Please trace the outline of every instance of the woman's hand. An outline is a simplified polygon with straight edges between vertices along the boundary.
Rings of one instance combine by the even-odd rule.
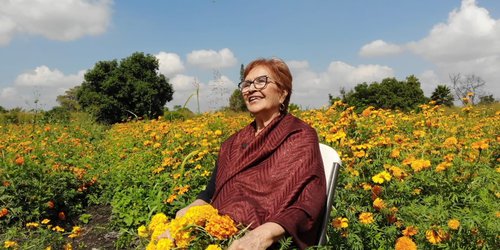
[[[285,232],[284,228],[279,225],[278,223],[268,222],[258,227],[251,231],[246,234],[241,238],[236,240],[229,246],[228,250],[264,250],[271,246],[275,242],[284,236]]]

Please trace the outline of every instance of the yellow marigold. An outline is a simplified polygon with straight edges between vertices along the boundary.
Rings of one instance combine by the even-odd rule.
[[[412,236],[417,234],[418,232],[418,228],[414,226],[409,226],[407,227],[402,231],[404,236]]]
[[[163,213],[157,213],[157,214],[153,216],[150,223],[149,224],[147,229],[151,232],[155,230],[156,226],[160,224],[164,224],[167,223],[168,219],[168,217]]]
[[[447,238],[447,234],[441,229],[430,229],[426,231],[426,239],[432,244],[438,244],[445,240]]]
[[[443,162],[437,165],[435,170],[436,172],[440,172],[444,171],[448,168],[452,166],[453,165],[449,162]]]
[[[403,170],[400,168],[396,166],[391,166],[389,169],[389,170],[393,176],[400,180],[405,178],[407,175],[404,170]]]
[[[443,145],[445,148],[449,148],[453,147],[457,145],[458,141],[455,137],[451,137],[447,138],[444,142]]]
[[[47,224],[51,221],[48,219],[44,219],[44,221],[43,219],[41,223],[43,224]]]
[[[450,219],[448,222],[448,226],[450,229],[457,230],[460,226],[460,221],[456,219]]]
[[[155,249],[158,250],[169,250],[173,248],[174,246],[173,242],[171,240],[166,238],[163,238],[158,241],[158,242]]]
[[[33,222],[28,222],[30,223],[26,223],[26,227],[29,228],[34,229],[32,228],[37,228],[39,227],[39,223]]]
[[[18,246],[17,242],[13,241],[10,241],[8,240],[4,242],[4,248],[13,248]]]
[[[208,246],[207,247],[205,250],[222,250],[222,248],[218,245],[212,244]]]
[[[411,162],[411,168],[416,172],[418,172],[422,170],[431,166],[431,164],[429,160],[418,159]]]
[[[210,219],[205,226],[205,230],[211,235],[219,239],[219,240],[226,239],[231,236],[235,234],[238,230],[235,223],[230,217],[226,215],[221,215],[223,216],[215,216]]]
[[[156,241],[160,235],[164,233],[168,228],[169,230],[168,224],[165,224],[161,223],[157,225],[151,235],[151,241]]]
[[[390,156],[392,158],[398,158],[400,155],[400,150],[397,148],[396,148],[392,150]]]
[[[386,205],[384,201],[380,198],[376,198],[373,202],[373,206],[376,210],[380,210],[386,207]]]
[[[383,181],[390,181],[391,179],[391,175],[387,171],[383,171],[372,177],[372,180],[373,182],[381,184],[385,182]]]
[[[416,244],[410,237],[406,236],[402,236],[396,240],[395,249],[396,250],[416,250],[417,248]]]
[[[139,237],[144,237],[144,238],[149,236],[148,232],[148,228],[147,230],[146,226],[142,225],[138,228],[138,233]]]
[[[71,238],[75,238],[79,236],[80,236],[83,231],[81,227],[77,226],[73,226],[71,233],[68,237]]]
[[[188,209],[188,210],[184,216],[188,221],[188,223],[197,224],[195,225],[203,226],[205,222],[215,216],[218,216],[218,210],[216,209],[212,206],[208,204],[209,205],[195,206],[194,206]]]
[[[332,226],[335,228],[339,229],[343,228],[347,228],[348,226],[348,220],[347,218],[339,217],[335,219],[332,222]]]
[[[373,214],[370,212],[364,212],[359,215],[359,219],[362,224],[370,224],[374,222]]]
[[[354,157],[358,158],[362,158],[362,157],[366,156],[366,155],[365,151],[361,150],[360,151],[356,151],[353,153]]]

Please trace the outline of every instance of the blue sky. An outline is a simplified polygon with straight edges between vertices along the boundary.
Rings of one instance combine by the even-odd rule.
[[[98,61],[125,58],[137,50],[157,56],[160,62],[160,72],[167,76],[175,89],[174,100],[166,106],[182,105],[195,90],[195,85],[199,86],[202,111],[209,111],[228,104],[228,98],[238,83],[240,65],[259,57],[280,57],[288,63],[294,76],[292,102],[306,108],[318,108],[328,104],[328,94],[338,95],[340,88],[350,89],[359,83],[379,81],[389,76],[402,80],[411,73],[420,79],[425,93],[428,97],[438,84],[450,84],[449,75],[459,73],[463,75],[474,74],[487,81],[484,92],[500,98],[500,0],[426,0],[404,1],[398,0],[354,1],[280,1],[200,0],[196,1],[70,0],[24,0],[12,1],[0,0],[0,105],[6,108],[21,107],[28,109],[37,107],[49,109],[58,103],[54,99],[69,88],[81,84],[84,73]],[[191,101],[187,106],[194,110],[195,103]]]

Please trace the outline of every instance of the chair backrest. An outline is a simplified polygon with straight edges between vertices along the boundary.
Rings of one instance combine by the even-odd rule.
[[[321,229],[320,234],[318,245],[324,245],[326,242],[327,230],[329,222],[333,199],[335,193],[335,189],[337,184],[337,179],[341,165],[341,160],[337,152],[331,147],[327,145],[320,143],[319,145],[323,163],[325,171],[327,200],[326,205],[325,213],[323,217],[323,221]]]

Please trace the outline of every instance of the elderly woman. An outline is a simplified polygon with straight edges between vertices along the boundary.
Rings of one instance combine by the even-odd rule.
[[[292,90],[292,76],[287,65],[282,60],[274,59],[259,59],[248,64],[244,72],[244,80],[238,86],[241,91],[248,110],[255,117],[254,121],[232,136],[222,144],[217,164],[205,191],[198,195],[196,200],[178,212],[177,216],[183,215],[188,207],[210,203],[222,213],[229,215],[237,222],[250,226],[251,231],[241,238],[233,242],[229,249],[266,249],[285,236],[292,236],[294,243],[302,249],[317,244],[321,222],[321,215],[324,210],[326,198],[325,176],[316,132],[310,126],[287,112]]]

